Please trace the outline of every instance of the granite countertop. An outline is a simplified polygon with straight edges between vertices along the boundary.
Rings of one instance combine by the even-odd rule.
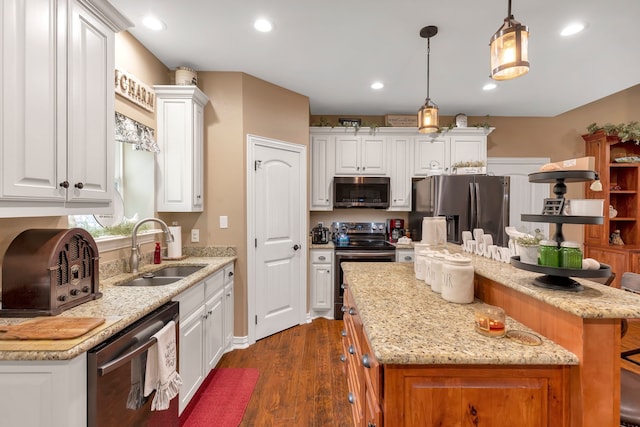
[[[597,283],[588,279],[572,277],[578,282],[584,286],[585,290],[577,292],[546,289],[533,285],[533,279],[544,274],[523,270],[515,267],[510,264],[496,261],[483,257],[464,252],[459,245],[448,244],[447,249],[452,252],[459,252],[472,259],[475,273],[510,288],[581,318],[640,318],[640,295]]]
[[[574,365],[579,363],[577,356],[542,336],[536,333],[542,340],[542,346],[529,346],[518,343],[508,338],[494,338],[481,335],[474,330],[474,308],[482,303],[477,301],[471,304],[455,304],[446,301],[422,281],[416,279],[412,263],[348,263],[342,263],[346,281],[353,295],[367,335],[376,357],[381,364],[436,364],[495,365]],[[513,319],[507,317],[506,324],[507,330],[533,331]]]
[[[159,265],[148,265],[141,267],[138,274],[134,275],[125,273],[100,281],[99,289],[104,294],[101,298],[87,302],[63,312],[59,317],[105,317],[106,323],[75,340],[30,340],[24,341],[0,340],[0,360],[64,360],[71,359],[83,353],[169,301],[181,293],[227,265],[235,261],[236,256],[225,256],[223,257],[191,257],[178,261],[164,261]],[[181,280],[168,285],[144,287],[117,286],[135,277],[170,265],[204,265],[203,268]],[[9,325],[28,320],[23,318],[0,318],[0,325]]]

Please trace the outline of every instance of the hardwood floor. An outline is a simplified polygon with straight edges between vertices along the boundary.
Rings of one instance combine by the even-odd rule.
[[[259,369],[260,375],[240,427],[294,426],[315,427],[336,426],[334,427],[351,426],[351,409],[347,399],[347,389],[346,378],[339,357],[342,352],[340,341],[340,332],[343,328],[343,321],[320,318],[309,324],[294,327],[261,340],[247,349],[235,350],[225,354],[217,367],[250,367]]]
[[[298,426],[303,427],[343,427],[351,426],[351,409],[347,399],[347,388],[345,375],[339,357],[342,351],[339,337],[340,332],[343,328],[343,322],[319,318],[308,324],[294,327],[259,341],[247,349],[235,350],[224,355],[217,367],[252,367],[260,370],[260,376],[240,427]],[[622,350],[640,347],[640,319],[629,320],[629,328],[622,340]],[[640,373],[640,367],[622,359],[622,367]]]

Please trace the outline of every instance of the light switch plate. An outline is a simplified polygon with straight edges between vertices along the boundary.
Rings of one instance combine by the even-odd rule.
[[[226,216],[220,216],[219,220],[220,224],[220,228],[224,229],[228,228],[228,217]]]
[[[192,229],[191,232],[191,241],[192,243],[196,243],[200,241],[199,234],[199,229]]]

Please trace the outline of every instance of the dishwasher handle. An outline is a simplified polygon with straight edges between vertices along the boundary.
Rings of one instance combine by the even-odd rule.
[[[136,343],[144,341],[141,345],[137,345],[132,349],[114,359],[107,362],[102,365],[97,367],[98,375],[102,376],[106,375],[122,366],[149,349],[158,341],[153,335],[162,329],[165,325],[163,321],[158,321],[135,336],[133,340]]]

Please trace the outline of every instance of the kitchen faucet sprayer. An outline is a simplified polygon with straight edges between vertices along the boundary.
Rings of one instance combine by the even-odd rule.
[[[132,232],[132,243],[131,247],[130,268],[130,273],[137,273],[138,269],[140,252],[139,244],[137,242],[137,233],[138,229],[143,223],[148,222],[156,222],[161,225],[162,228],[165,235],[165,241],[168,243],[174,242],[174,238],[167,225],[165,222],[157,218],[146,218],[137,222],[134,226]]]

